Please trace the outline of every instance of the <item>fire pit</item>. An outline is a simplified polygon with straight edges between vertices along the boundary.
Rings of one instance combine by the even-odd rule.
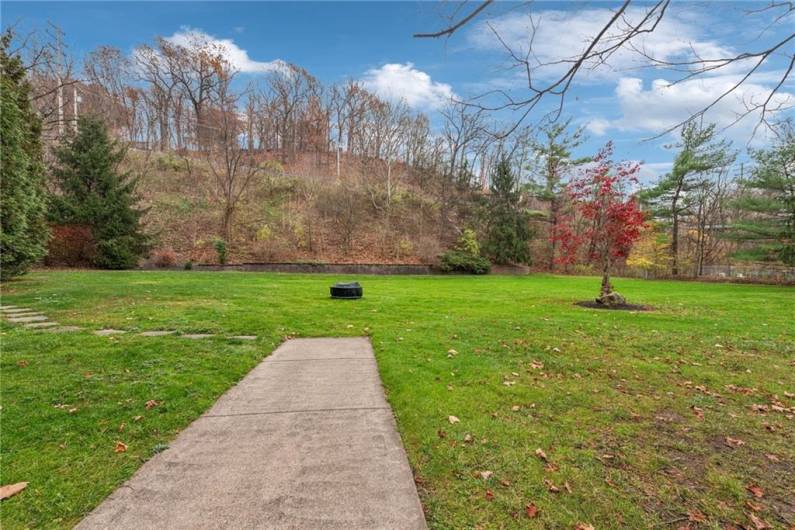
[[[362,297],[363,293],[363,289],[358,282],[339,282],[330,287],[331,298],[340,299],[358,299]]]

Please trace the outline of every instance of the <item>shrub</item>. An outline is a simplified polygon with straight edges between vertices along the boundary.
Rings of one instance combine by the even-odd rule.
[[[465,229],[454,248],[446,252],[440,256],[440,264],[439,268],[444,272],[458,272],[474,274],[487,274],[490,270],[490,262],[479,254],[480,250],[476,235],[474,231],[470,229]]]
[[[487,274],[490,270],[490,262],[485,258],[479,255],[475,255],[457,250],[450,250],[440,256],[440,264],[439,268],[444,272],[460,272],[474,274]]]
[[[90,225],[69,224],[67,225],[55,225],[51,227],[52,236],[48,244],[48,252],[44,262],[48,265],[53,266],[67,266],[71,267],[92,265],[96,256],[96,245]]]
[[[157,249],[152,253],[151,260],[154,265],[159,268],[175,267],[177,260],[177,256],[175,252],[172,248],[168,247],[169,248]]]
[[[184,266],[184,270],[192,270],[193,268],[193,263],[190,259],[189,261],[185,262]]]
[[[223,239],[216,239],[213,245],[216,252],[219,264],[224,265],[227,263],[227,253],[226,244]]]

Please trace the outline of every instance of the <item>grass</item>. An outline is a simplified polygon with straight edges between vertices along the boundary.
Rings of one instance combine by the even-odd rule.
[[[38,272],[4,286],[3,303],[35,308],[61,323],[92,329],[111,327],[130,331],[124,335],[99,337],[87,332],[51,335],[2,322],[2,484],[30,481],[28,489],[1,505],[3,528],[70,527],[89,511],[288,336],[370,335],[431,528],[572,528],[580,522],[599,528],[704,527],[753,524],[753,516],[777,529],[795,525],[795,443],[795,290],[783,287],[617,280],[618,289],[632,302],[653,305],[652,312],[607,312],[572,305],[594,295],[599,280],[579,277],[362,277],[366,297],[358,301],[331,301],[326,295],[333,276],[183,272]],[[141,337],[132,332],[158,329],[217,333],[213,339],[193,341],[174,336]],[[259,335],[253,343],[224,338],[238,333]],[[526,505],[538,507],[537,517],[527,518]],[[118,440],[128,445],[127,452],[113,452]],[[758,498],[747,488],[759,486]]]

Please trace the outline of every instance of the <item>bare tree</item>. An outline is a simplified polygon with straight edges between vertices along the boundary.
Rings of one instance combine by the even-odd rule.
[[[243,128],[237,109],[238,97],[230,88],[235,73],[226,61],[219,59],[212,64],[216,80],[209,95],[206,119],[204,126],[207,130],[205,138],[206,146],[205,155],[214,178],[216,191],[223,204],[221,227],[221,234],[225,241],[230,242],[233,219],[239,202],[254,181],[265,173],[265,169],[257,160],[253,152],[241,146],[240,138]]]
[[[644,49],[641,43],[642,35],[654,32],[671,9],[671,0],[658,0],[649,4],[624,0],[595,35],[590,36],[581,51],[572,56],[556,57],[541,61],[533,48],[540,21],[533,17],[531,2],[529,20],[531,27],[526,40],[520,48],[509,42],[490,22],[485,22],[496,40],[505,50],[510,60],[510,68],[522,70],[527,84],[525,93],[518,97],[503,89],[489,91],[471,100],[467,104],[490,110],[509,109],[519,114],[513,126],[502,134],[510,134],[544,101],[551,99],[556,102],[555,109],[544,116],[555,120],[561,115],[568,92],[583,72],[609,63],[611,58],[620,51],[629,50],[646,59],[648,67],[665,68],[678,74],[674,84],[724,72],[741,71],[739,80],[725,91],[719,92],[711,102],[659,133],[658,137],[673,131],[695,118],[701,117],[721,101],[747,83],[763,66],[771,63],[776,56],[785,58],[787,65],[774,86],[766,96],[758,100],[747,101],[745,110],[729,126],[734,124],[751,114],[758,113],[759,121],[754,131],[762,124],[774,130],[769,121],[772,115],[793,105],[776,97],[792,74],[795,67],[795,32],[789,31],[795,4],[790,1],[770,0],[766,6],[745,12],[749,15],[770,16],[770,23],[757,40],[769,39],[757,49],[713,57],[701,57],[693,50],[693,58],[674,61],[656,57]],[[468,14],[451,19],[447,26],[437,31],[414,34],[418,38],[448,38],[475,20],[484,18],[491,0],[480,1]],[[559,68],[561,73],[550,80],[536,74],[539,70],[553,66]],[[629,16],[630,5],[637,5],[641,11],[641,16]],[[775,27],[785,31],[771,31]]]

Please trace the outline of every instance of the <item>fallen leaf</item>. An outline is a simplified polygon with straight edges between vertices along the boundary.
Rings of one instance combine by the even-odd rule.
[[[23,359],[24,360],[21,360],[17,361],[17,365],[22,368],[26,367],[29,365],[28,361]]]
[[[127,423],[123,422],[119,425],[118,430],[120,432],[124,431],[126,424]]]
[[[11,497],[19,493],[27,487],[28,482],[21,482],[17,483],[0,487],[0,501]]]
[[[144,417],[140,415],[133,417],[133,420],[137,422],[138,421],[139,421]]]
[[[530,503],[525,506],[525,511],[528,518],[535,518],[538,514],[539,511],[535,504],[531,503]]]
[[[473,438],[471,434],[470,433],[466,433],[463,440],[466,443],[471,443],[473,442]]]
[[[595,530],[595,529],[591,524],[579,522],[576,526],[574,530]]]
[[[762,498],[764,495],[764,491],[760,486],[753,484],[747,484],[746,488],[754,497],[758,498]]]
[[[688,511],[688,521],[693,522],[701,523],[707,520],[705,515],[697,509],[693,509]]]
[[[535,455],[544,461],[548,461],[547,455],[546,454],[541,448],[537,448],[535,451]]]
[[[553,493],[560,493],[560,489],[553,483],[549,480],[544,478],[544,482],[547,487],[548,491],[552,492]]]
[[[509,487],[511,484],[511,482],[507,480],[503,479],[501,481],[500,479],[500,484],[504,487]]]
[[[126,444],[120,441],[117,441],[114,450],[115,453],[119,453],[126,452],[128,447]]]
[[[745,442],[742,440],[730,437],[726,437],[725,439],[725,443],[729,446],[735,448],[740,447],[745,445]]]
[[[480,471],[479,474],[480,475],[482,479],[487,480],[493,476],[493,472],[488,470],[484,471]]]
[[[695,406],[692,406],[691,408],[694,414],[698,419],[703,420],[704,420],[704,414],[703,409],[700,408]]]
[[[746,501],[746,507],[755,512],[757,512],[761,510],[762,506],[758,504],[751,501]]]
[[[520,410],[520,406],[519,405],[515,405],[513,406],[512,407],[512,411],[518,411]]]
[[[454,356],[458,354],[458,352],[454,349],[449,349],[447,353],[448,353],[448,355]]]
[[[148,400],[145,405],[145,407],[148,411],[149,410],[159,405],[159,404],[160,403],[155,400]]]
[[[775,454],[771,454],[767,453],[769,454],[765,454],[765,457],[772,462],[779,462],[780,460]]]
[[[447,417],[450,424],[460,423],[460,419],[458,417],[451,415]]]
[[[493,500],[494,496],[494,494],[492,490],[486,490],[485,495],[486,500],[490,500],[489,501]]]
[[[755,530],[764,530],[772,528],[768,523],[753,514],[747,514],[749,519],[754,526]]]

